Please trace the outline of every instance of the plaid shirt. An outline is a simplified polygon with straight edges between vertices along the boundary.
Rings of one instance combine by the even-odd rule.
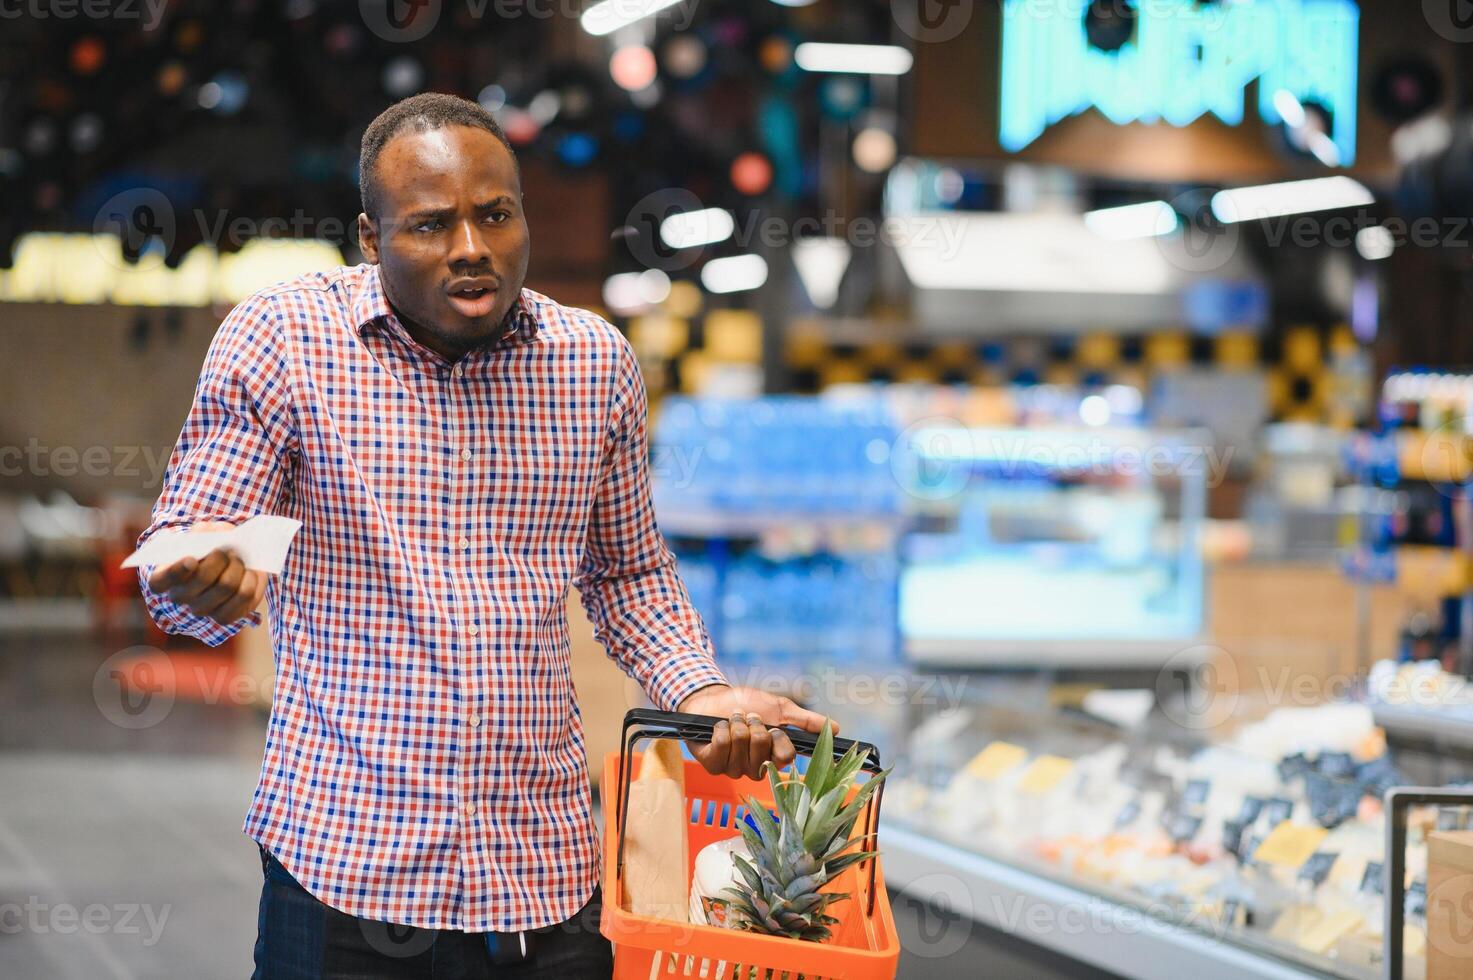
[[[602,318],[524,289],[499,341],[452,364],[412,340],[386,302],[377,267],[366,265],[308,276],[257,292],[231,312],[212,342],[150,526],[140,538],[205,519],[241,522],[261,512],[302,520],[284,570],[266,590],[277,676],[262,773],[244,826],[318,899],[356,916],[417,926],[478,932],[530,930],[568,919],[586,902],[597,880],[598,857],[564,607],[570,584],[579,589],[601,643],[661,708],[672,708],[698,688],[725,682],[654,519],[649,488],[645,388],[628,342]],[[220,644],[260,615],[222,627],[148,591],[141,569],[149,611],[164,629]]]

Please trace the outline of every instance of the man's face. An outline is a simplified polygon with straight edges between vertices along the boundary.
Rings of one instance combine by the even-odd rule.
[[[497,337],[505,317],[517,299],[525,277],[529,252],[529,233],[522,210],[519,177],[510,151],[488,131],[466,126],[451,126],[436,130],[399,133],[385,145],[376,163],[380,213],[377,223],[360,214],[359,229],[364,257],[379,266],[386,295],[412,336],[449,360]]]

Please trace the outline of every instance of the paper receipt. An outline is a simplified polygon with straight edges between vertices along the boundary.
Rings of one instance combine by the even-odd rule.
[[[193,532],[183,529],[160,532],[124,560],[121,567],[136,567],[146,565],[168,565],[185,558],[202,558],[218,548],[228,547],[239,555],[247,568],[277,575],[281,572],[292,540],[302,525],[299,520],[273,515],[259,515],[230,530]]]

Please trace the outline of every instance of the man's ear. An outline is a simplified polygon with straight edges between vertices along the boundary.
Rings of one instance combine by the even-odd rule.
[[[377,229],[373,221],[364,213],[359,213],[357,220],[357,227],[361,252],[368,264],[378,264],[379,260],[378,236]]]

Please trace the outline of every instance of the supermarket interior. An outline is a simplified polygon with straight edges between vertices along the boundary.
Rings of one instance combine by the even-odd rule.
[[[649,401],[646,466],[655,521],[727,681],[793,699],[873,747],[888,776],[869,804],[880,858],[849,870],[855,889],[825,959],[791,961],[807,977],[1466,980],[1473,970],[1473,18],[1460,0],[285,0],[29,0],[0,10],[0,933],[0,978],[242,977],[265,919],[261,853],[241,828],[264,764],[312,751],[291,735],[304,695],[278,697],[276,667],[318,606],[387,601],[362,593],[291,595],[293,563],[372,564],[359,539],[300,543],[259,609],[263,623],[212,643],[163,629],[125,560],[156,525],[159,494],[186,477],[180,428],[210,398],[244,430],[268,408],[222,396],[201,371],[231,312],[274,283],[376,260],[360,238],[360,140],[379,112],[419,92],[453,93],[490,114],[515,157],[530,242],[525,287],[608,322],[627,340]],[[568,632],[541,676],[575,688],[588,774],[602,821],[625,713],[661,697],[605,653],[602,600],[585,605],[562,579]],[[563,465],[583,452],[576,424],[544,450],[506,443],[491,512],[557,507],[549,521],[583,521],[556,500]],[[374,444],[359,480],[413,465],[436,487],[439,446],[405,445],[402,393],[350,426]],[[616,976],[749,976],[713,953],[637,960],[615,940]],[[397,654],[344,628],[293,671]],[[488,590],[521,623],[516,590],[543,573],[514,559]],[[348,328],[304,363],[378,349]],[[443,518],[400,495],[374,504],[426,527]],[[539,778],[509,763],[495,785],[513,802]],[[313,495],[327,485],[304,455],[285,478]],[[667,616],[649,605],[623,627],[653,638]],[[316,504],[346,522],[371,495]],[[356,752],[375,754],[362,711],[351,727]],[[484,410],[537,415],[527,393]],[[289,400],[321,383],[293,367]],[[399,692],[387,685],[364,702],[389,712]],[[603,874],[605,914],[626,884]],[[639,513],[638,489],[605,505]],[[514,738],[494,713],[485,735]]]

